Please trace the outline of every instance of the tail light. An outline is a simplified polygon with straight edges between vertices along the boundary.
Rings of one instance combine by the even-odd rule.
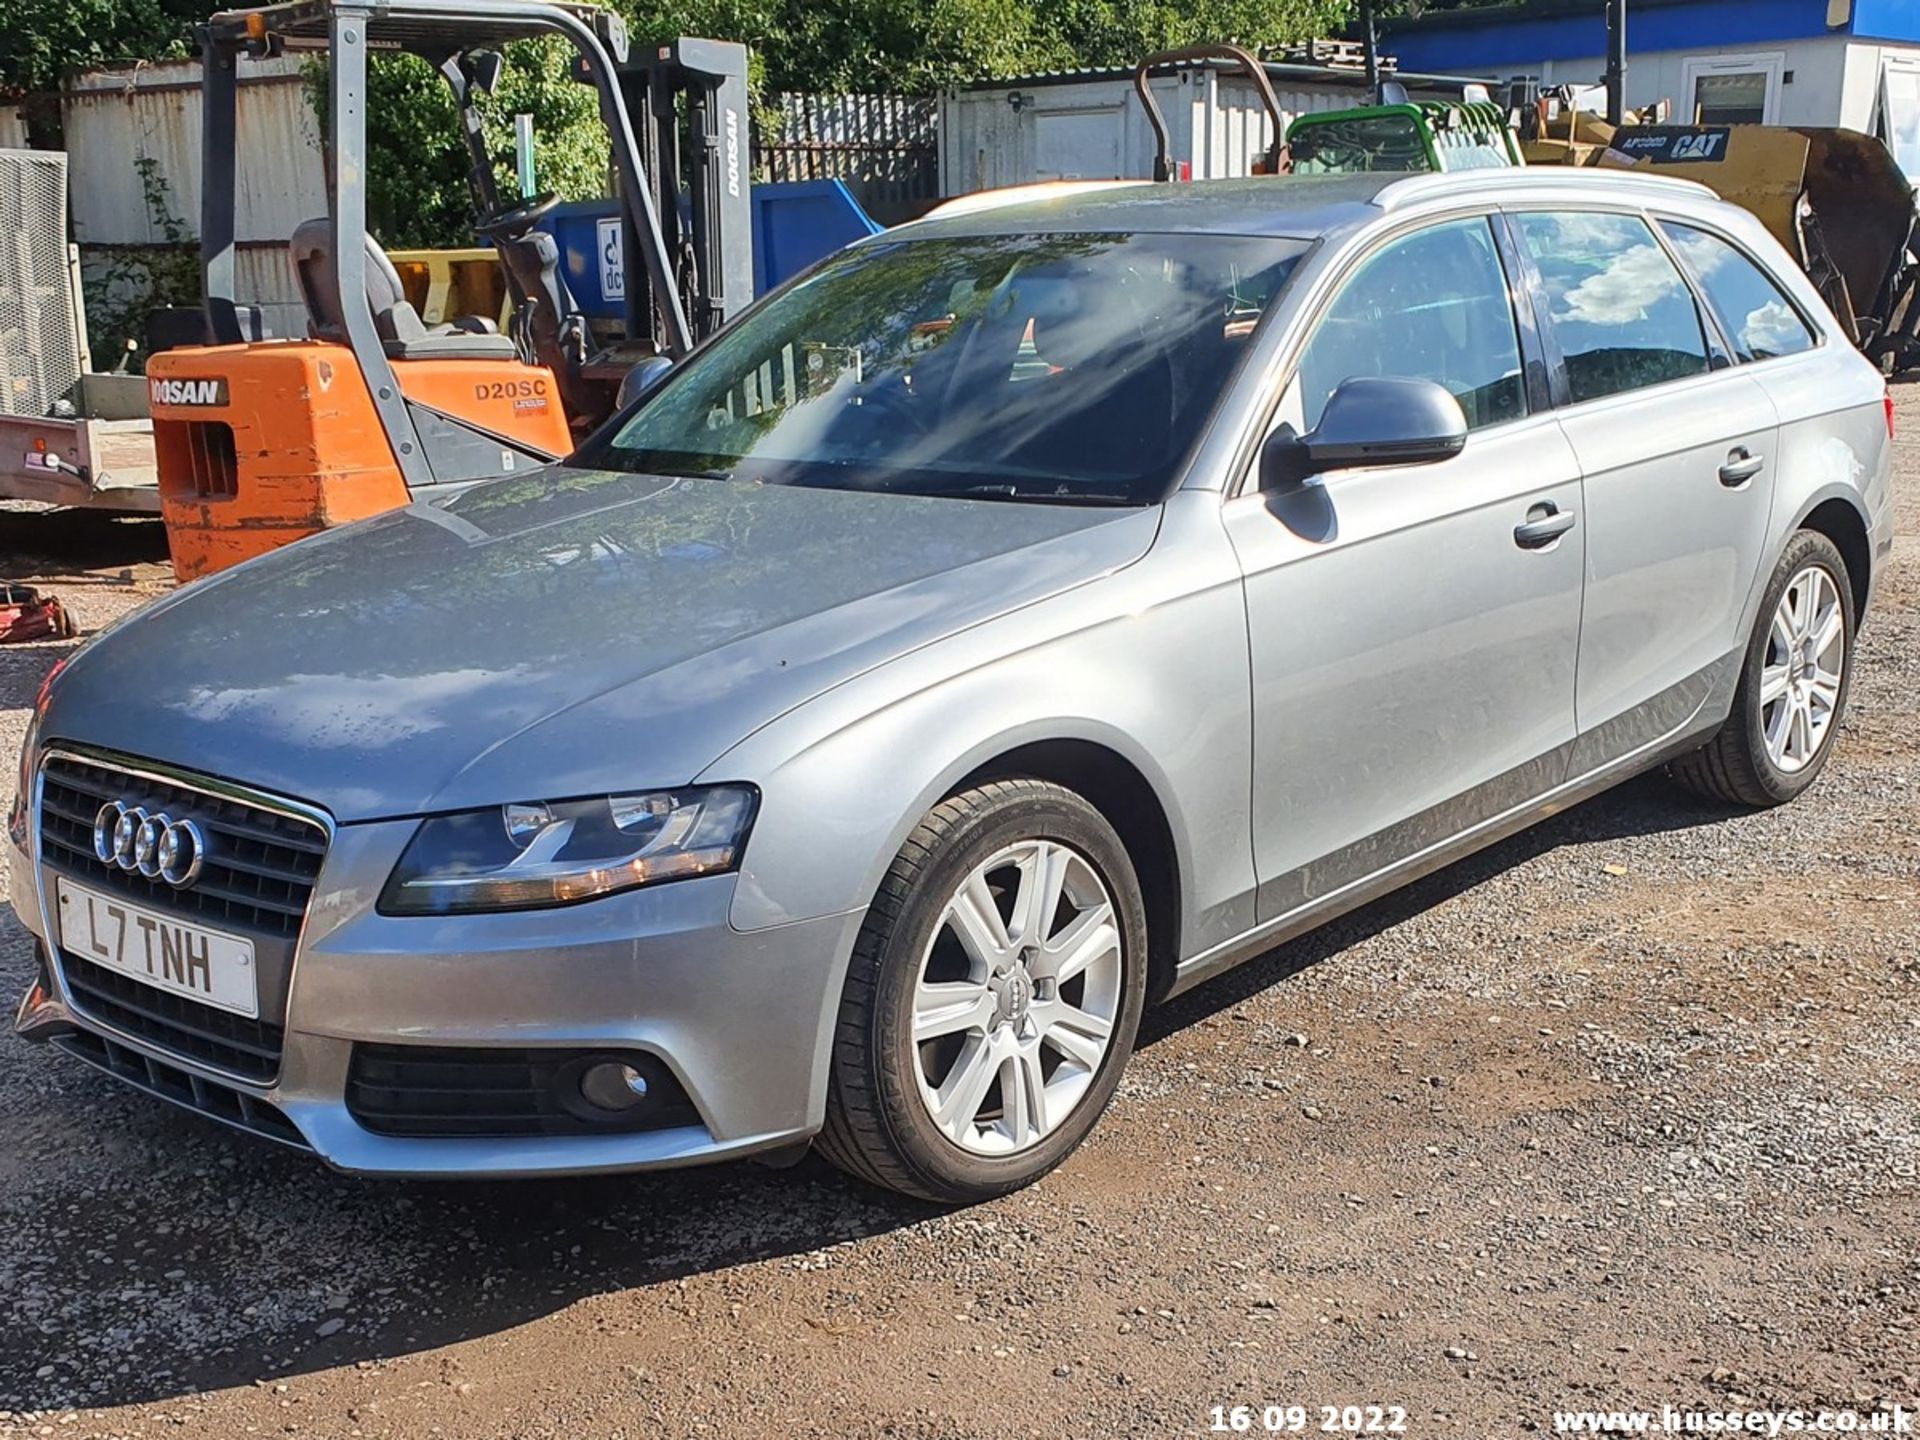
[[[1894,398],[1889,387],[1885,395],[1884,401],[1886,425],[1889,439],[1894,438],[1896,430],[1895,407]]]

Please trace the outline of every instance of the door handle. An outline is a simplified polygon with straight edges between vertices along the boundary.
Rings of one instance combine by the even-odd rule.
[[[1531,507],[1526,521],[1514,529],[1514,540],[1522,549],[1538,550],[1550,547],[1562,536],[1575,527],[1577,517],[1573,511],[1561,511],[1552,501],[1543,501]]]
[[[1743,447],[1736,447],[1730,454],[1727,461],[1718,471],[1720,482],[1728,488],[1741,488],[1761,473],[1765,465],[1765,457],[1753,454]]]

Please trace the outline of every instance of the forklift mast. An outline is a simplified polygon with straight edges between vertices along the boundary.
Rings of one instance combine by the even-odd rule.
[[[256,9],[221,12],[199,29],[203,60],[201,255],[206,337],[215,345],[241,344],[258,338],[244,307],[235,302],[236,65],[240,57],[323,50],[329,59],[328,134],[330,261],[335,294],[353,298],[365,293],[367,272],[366,141],[368,53],[377,49],[411,51],[441,70],[464,103],[469,80],[448,57],[525,38],[559,35],[574,49],[582,79],[594,86],[610,143],[630,255],[641,257],[647,292],[645,332],[657,353],[678,359],[694,343],[648,167],[642,158],[619,69],[628,56],[627,34],[619,17],[592,4],[526,0],[285,0]],[[452,446],[439,417],[424,414],[404,397],[368,306],[356,302],[343,305],[344,337],[361,369],[402,479],[410,491],[439,479],[466,478],[472,464],[465,436]],[[477,204],[484,205],[493,181],[469,105],[461,104]]]
[[[737,43],[683,37],[649,50],[637,47],[618,70],[628,112],[645,119],[640,138],[642,167],[659,186],[661,231],[672,263],[673,283],[696,342],[718,330],[753,298],[749,164],[747,48]],[[629,284],[625,293],[627,336],[652,338],[657,308],[649,285]],[[628,255],[641,238],[630,210],[622,225]]]

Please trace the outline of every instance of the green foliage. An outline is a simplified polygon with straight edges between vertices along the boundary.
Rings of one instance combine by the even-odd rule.
[[[467,158],[452,92],[442,76],[424,61],[409,55],[374,55],[369,68],[367,116],[369,229],[388,248],[475,245]],[[604,188],[609,153],[594,91],[569,79],[571,49],[561,40],[521,41],[507,48],[505,69],[498,92],[477,102],[503,203],[519,196],[514,170],[513,116],[520,112],[534,115],[536,183],[569,199],[599,195]],[[308,69],[309,94],[325,128],[328,72],[322,61]]]
[[[1204,40],[1232,40],[1258,47],[1335,32],[1350,20],[1355,0],[613,0],[627,16],[637,45],[684,34],[740,40],[751,46],[755,91],[925,91],[978,78],[1047,69],[1130,64],[1148,51]],[[430,66],[411,56],[377,55],[369,69],[368,200],[371,229],[390,248],[473,244],[466,158],[450,90]],[[17,0],[0,9],[0,99],[13,92],[51,93],[68,70],[119,60],[189,54],[192,24],[217,7],[213,0]],[[512,45],[500,93],[482,101],[486,135],[505,194],[518,193],[512,174],[512,116],[519,111],[535,115],[537,185],[571,199],[603,193],[607,153],[594,92],[568,78],[570,50],[553,39]],[[311,95],[324,120],[325,72],[323,63],[310,70]],[[1382,0],[1405,7],[1419,0]]]
[[[1155,49],[1207,40],[1233,40],[1256,46],[1295,41],[1340,29],[1353,11],[1351,0],[634,0],[629,16],[637,39],[656,40],[683,33],[743,40],[753,48],[769,90],[925,90],[988,76],[1054,68],[1124,65]]]
[[[1381,20],[1396,18],[1416,18],[1425,13],[1465,9],[1479,9],[1500,6],[1514,7],[1524,4],[1524,0],[1377,0],[1376,11]]]
[[[148,319],[157,308],[198,304],[200,297],[199,251],[190,229],[174,210],[173,194],[153,157],[141,152],[133,160],[151,222],[164,241],[161,245],[134,247],[89,247],[84,288],[88,332],[95,367],[107,368],[129,349],[128,341],[144,345]],[[135,371],[145,368],[143,351],[130,357]]]
[[[1296,40],[1337,27],[1345,13],[1343,0],[910,0],[636,0],[629,17],[636,45],[692,34],[744,40],[753,49],[756,90],[923,91],[988,75],[1073,66],[1128,64],[1150,50],[1207,39],[1230,39],[1256,45]],[[389,248],[473,244],[465,160],[452,93],[431,66],[408,56],[376,56],[369,75],[368,200],[370,227]],[[482,102],[488,141],[504,192],[512,194],[512,115],[522,110],[535,115],[538,188],[573,198],[602,194],[608,153],[593,91],[568,79],[568,51],[561,41],[540,41],[511,46],[501,93]],[[311,70],[314,101],[324,117],[324,67]]]
[[[190,54],[192,24],[210,13],[206,0],[15,0],[0,9],[0,101],[13,95],[54,90],[65,73],[127,59],[149,59]]]

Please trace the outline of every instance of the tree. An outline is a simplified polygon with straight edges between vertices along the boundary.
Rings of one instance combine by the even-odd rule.
[[[370,230],[388,248],[473,245],[473,212],[467,160],[452,90],[432,66],[413,55],[373,55],[369,66],[367,106],[367,204]],[[604,191],[609,152],[594,90],[569,78],[573,50],[558,38],[518,42],[507,47],[502,79],[496,93],[476,100],[503,201],[519,195],[513,168],[513,116],[522,112],[534,116],[535,169],[538,188],[570,198],[598,195]],[[309,94],[325,130],[328,75],[323,61],[308,69]]]
[[[751,47],[756,90],[923,91],[978,78],[1036,70],[1129,64],[1155,49],[1222,38],[1256,46],[1301,40],[1342,25],[1349,0],[894,0],[635,0],[628,17],[636,46],[689,33],[741,40]],[[369,221],[381,242],[394,247],[472,244],[466,165],[450,90],[429,65],[407,56],[375,57],[368,76]],[[503,188],[511,191],[511,116],[522,110],[535,115],[537,184],[571,199],[603,193],[608,150],[593,91],[568,79],[569,49],[560,41],[511,45],[501,92],[481,102],[490,148],[499,161]],[[324,104],[324,86],[315,86],[316,104]]]
[[[159,58],[189,53],[191,26],[210,12],[206,0],[18,0],[0,10],[0,100],[57,90],[61,79],[69,71],[90,68],[120,60]]]
[[[756,91],[927,91],[976,79],[1040,70],[1129,65],[1150,51],[1206,40],[1230,40],[1260,48],[1336,32],[1349,22],[1356,0],[612,0],[625,14],[637,45],[686,34],[740,40],[750,46]],[[380,55],[370,64],[368,116],[368,210],[374,232],[391,247],[472,243],[465,156],[450,91],[430,66],[412,57]],[[191,26],[216,7],[214,0],[17,0],[0,11],[0,99],[29,94],[56,118],[58,82],[70,71],[111,62],[191,54]],[[569,52],[562,41],[529,41],[510,46],[501,92],[480,102],[489,145],[498,160],[503,188],[511,193],[512,115],[533,113],[539,186],[572,198],[602,193],[608,153],[593,91],[568,78]],[[312,70],[315,108],[325,109],[324,63]]]
[[[952,83],[1037,70],[1130,64],[1149,51],[1206,40],[1232,40],[1256,46],[1301,40],[1340,29],[1354,7],[1348,0],[1000,0],[633,0],[631,19],[636,35],[651,40],[688,32],[741,40],[753,47],[767,90],[928,90]]]

